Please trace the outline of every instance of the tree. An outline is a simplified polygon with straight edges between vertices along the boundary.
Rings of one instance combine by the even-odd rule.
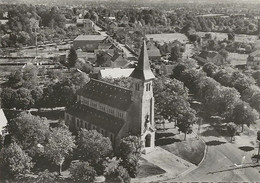
[[[108,181],[110,183],[117,183],[121,182],[126,183],[130,183],[131,178],[130,177],[127,171],[124,167],[120,166],[120,161],[122,160],[114,158],[110,159],[108,159],[105,163],[105,173],[106,181]]]
[[[105,158],[111,155],[112,151],[112,145],[110,139],[106,137],[104,137],[99,133],[95,130],[91,130],[89,131],[85,129],[82,129],[79,133],[77,139],[77,145],[76,154],[79,159],[83,161],[87,161],[94,167],[97,172],[97,174],[99,174],[103,173],[104,167],[101,167],[97,165],[102,165]]]
[[[14,88],[12,89],[16,89],[20,87],[21,87],[23,79],[22,76],[23,78],[23,74],[20,70],[16,70],[18,71],[13,72],[8,76],[8,80],[7,82],[9,87]]]
[[[253,123],[258,119],[259,115],[255,110],[251,108],[251,107],[248,103],[240,101],[234,107],[232,117],[233,117],[233,121],[237,124],[241,124],[242,128],[242,132],[243,132],[243,128],[244,124],[247,124],[248,126]]]
[[[171,51],[171,55],[170,60],[174,61],[178,61],[182,56],[180,49],[180,47],[179,46],[175,46],[173,47],[172,47]]]
[[[31,92],[32,97],[34,101],[34,105],[36,108],[40,108],[42,105],[43,90],[42,88],[37,86],[37,87],[34,88]]]
[[[23,69],[23,83],[23,87],[30,89],[31,89],[38,85],[37,74],[38,76],[38,70],[36,66],[32,65],[26,65]]]
[[[68,55],[68,59],[67,57],[68,64],[67,64],[69,68],[75,67],[76,62],[78,58],[76,51],[74,48],[75,47],[71,47]]]
[[[25,88],[22,87],[17,90],[16,91],[14,94],[15,98],[14,96],[14,106],[18,109],[25,109],[23,110],[29,109],[33,106],[35,101],[33,99],[31,93],[29,89]]]
[[[46,169],[45,171],[41,172],[38,173],[38,177],[32,182],[39,183],[55,183],[56,176],[55,174],[50,172]]]
[[[93,167],[90,166],[88,162],[76,162],[78,163],[74,163],[70,166],[70,170],[71,176],[74,181],[81,182],[94,182],[96,174],[96,172]]]
[[[119,147],[119,157],[123,158],[122,159],[121,165],[125,168],[126,168],[131,178],[132,177],[136,177],[137,173],[138,165],[139,167],[138,161],[141,155],[141,149],[142,145],[139,137],[135,136],[129,136],[122,139],[121,139]]]
[[[93,71],[93,68],[91,64],[90,63],[86,63],[84,59],[78,59],[78,61],[76,63],[75,67],[84,72],[87,74],[88,74]]]
[[[15,102],[16,91],[11,88],[3,88],[2,92],[1,93],[1,103],[2,108],[11,108],[15,107],[14,100]]]
[[[179,115],[177,119],[178,123],[177,121],[177,126],[179,131],[184,133],[185,134],[184,139],[185,141],[186,139],[186,135],[192,133],[192,126],[195,122],[196,124],[197,119],[195,115],[196,114],[195,110],[191,109],[189,110],[188,110],[183,114],[179,114]]]
[[[141,149],[142,145],[139,137],[135,136],[129,136],[127,137],[126,137],[120,140],[119,151],[120,152],[119,156],[123,159],[127,158],[128,156],[132,154],[138,156],[142,155],[141,154]]]
[[[231,143],[236,132],[236,127],[235,123],[231,122],[226,125],[227,131],[230,136],[231,139],[230,140]]]
[[[203,71],[207,73],[207,76],[211,77],[216,73],[218,68],[214,63],[210,62],[208,63],[207,63],[203,66],[202,70],[203,68]]]
[[[97,56],[96,64],[97,66],[101,66],[105,63],[109,61],[110,59],[109,55],[107,54],[103,51],[102,51],[98,53]]]
[[[39,144],[43,145],[46,139],[49,132],[49,123],[46,118],[42,118],[38,116],[33,116],[32,114],[25,112],[21,112],[18,117],[13,119],[8,123],[7,128],[7,129],[10,134],[14,139],[21,147],[24,150],[30,154],[31,156],[37,153],[37,145]]]
[[[67,158],[76,146],[75,145],[75,138],[67,128],[52,128],[50,132],[50,134],[48,138],[48,141],[44,148],[44,155],[51,160],[57,165],[59,166],[59,175],[61,175],[62,170],[62,166],[65,160],[65,158]]]
[[[3,148],[0,152],[0,166],[1,178],[5,178],[3,177],[10,178],[14,178],[14,176],[18,176],[21,174],[23,174],[28,173],[33,166],[33,165],[31,162],[31,158],[21,149],[19,145],[14,142],[8,146]]]

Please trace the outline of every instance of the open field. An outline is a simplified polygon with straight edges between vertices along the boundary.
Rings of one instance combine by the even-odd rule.
[[[157,41],[161,44],[163,44],[165,42],[167,43],[172,41],[177,40],[183,43],[187,43],[188,42],[188,38],[183,34],[179,33],[165,33],[161,34],[147,34],[146,36],[148,39],[153,38],[155,42],[156,41]]]
[[[257,36],[255,35],[250,35],[240,34],[236,34],[235,37],[235,42],[242,42],[249,43],[253,43],[257,40]],[[228,39],[227,33],[211,32],[199,32],[195,33],[202,37],[209,33],[211,34],[213,39],[219,40]]]

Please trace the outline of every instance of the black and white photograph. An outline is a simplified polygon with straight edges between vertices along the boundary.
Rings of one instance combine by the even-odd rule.
[[[0,0],[0,183],[147,183],[234,182],[239,183],[260,182],[260,17],[260,0]]]

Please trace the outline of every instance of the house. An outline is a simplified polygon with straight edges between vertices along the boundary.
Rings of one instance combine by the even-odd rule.
[[[144,42],[139,57],[137,67],[132,72],[129,77],[131,78],[131,89],[120,87],[103,81],[92,79],[82,88],[77,91],[77,103],[73,106],[67,109],[65,113],[65,121],[71,131],[76,131],[85,128],[91,130],[96,130],[105,136],[109,137],[116,150],[121,139],[130,135],[136,135],[140,137],[143,147],[144,152],[150,151],[154,146],[155,139],[154,114],[153,81],[155,77],[151,70],[145,41]]]
[[[258,66],[260,66],[260,50],[257,50],[255,51],[250,54],[249,55],[247,59],[247,67],[250,68],[254,68]]]
[[[194,57],[195,60],[197,60],[199,65],[204,65],[206,63],[210,62],[215,64],[216,65],[220,66],[224,64],[225,64],[225,58],[217,52],[209,51],[201,51],[199,55],[195,56]]]
[[[128,61],[124,55],[124,54],[116,52],[115,53],[114,55],[111,59],[111,66],[109,67],[117,68],[121,68],[125,67],[128,63]]]
[[[6,126],[8,122],[6,117],[2,108],[0,106],[0,135],[2,135],[2,136],[6,134],[6,131],[4,127]]]
[[[92,31],[94,31],[94,28],[95,24],[92,20],[88,19],[77,19],[76,24],[78,27],[83,27],[87,30]]]
[[[147,44],[147,48],[148,56],[151,61],[160,61],[161,59],[161,55],[160,50],[156,47],[154,43],[153,38],[150,38],[150,39]]]
[[[129,19],[125,14],[120,21],[120,24],[128,24],[129,23]]]
[[[112,79],[124,77],[129,77],[132,72],[133,72],[134,68],[124,68],[126,69],[118,68],[106,68],[101,70],[100,70],[98,74],[98,77],[99,79],[104,78],[114,78]]]
[[[84,51],[94,52],[95,49],[98,49],[99,44],[104,42],[108,37],[107,36],[99,35],[81,35],[77,37],[76,37],[73,42],[73,45],[75,49],[81,48]]]

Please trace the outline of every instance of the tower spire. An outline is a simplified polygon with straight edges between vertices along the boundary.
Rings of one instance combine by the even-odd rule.
[[[155,77],[151,70],[150,66],[149,59],[147,51],[146,41],[144,40],[143,39],[143,44],[141,50],[138,60],[138,64],[137,66],[131,74],[130,76],[134,78],[145,80],[147,80],[154,79]]]

